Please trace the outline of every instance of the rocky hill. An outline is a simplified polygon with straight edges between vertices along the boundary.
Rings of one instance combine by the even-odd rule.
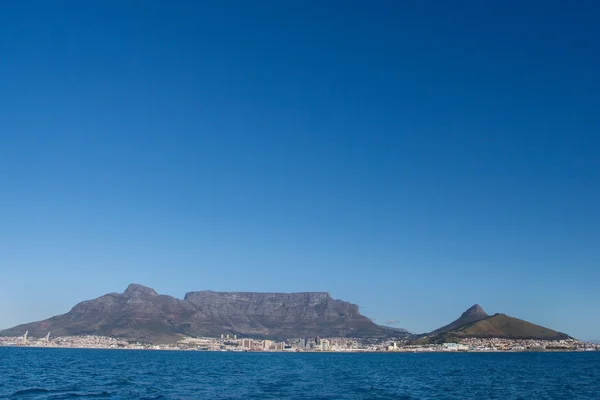
[[[567,339],[571,336],[522,320],[502,314],[497,314],[490,316],[478,305],[474,305],[462,314],[460,318],[445,326],[429,333],[422,335],[412,342],[418,344],[454,342],[464,338],[494,338],[517,339],[556,340]]]
[[[193,336],[218,336],[222,334],[236,334],[241,336],[272,338],[312,337],[319,336],[373,337],[398,336],[396,331],[377,325],[360,313],[357,305],[334,299],[326,292],[286,293],[222,292],[204,291],[187,293],[183,300],[165,295],[160,295],[150,288],[132,283],[123,293],[113,293],[79,303],[67,313],[41,321],[17,326],[0,333],[6,336],[18,336],[29,330],[30,335],[40,337],[50,332],[54,335],[102,335],[153,343],[167,343],[177,341],[182,335]]]
[[[489,316],[483,309],[479,304],[475,304],[464,312],[458,319],[449,324],[434,331],[429,334],[431,335],[435,335],[455,330],[463,326],[489,317]]]

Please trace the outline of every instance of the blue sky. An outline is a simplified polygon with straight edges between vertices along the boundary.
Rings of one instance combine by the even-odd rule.
[[[475,302],[491,313],[502,312],[587,339],[599,339],[600,219],[600,67],[598,9],[592,2],[567,4],[563,2],[312,2],[57,2],[27,1],[3,5],[0,22],[0,328],[64,313],[78,301],[125,289],[133,281],[178,297],[191,290],[270,291],[329,291],[333,296],[360,304],[363,313],[381,323],[396,319],[398,326],[417,332],[432,330],[450,321]]]

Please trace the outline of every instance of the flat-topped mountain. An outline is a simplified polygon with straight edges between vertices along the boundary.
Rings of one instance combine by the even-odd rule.
[[[286,293],[222,292],[204,291],[187,293],[183,300],[159,294],[154,289],[131,283],[123,293],[110,293],[95,299],[81,302],[72,308],[68,313],[37,322],[17,326],[0,333],[6,336],[17,336],[29,331],[30,335],[40,337],[50,332],[54,335],[102,335],[153,343],[166,343],[176,341],[182,336],[218,336],[222,334],[236,334],[242,336],[278,338],[307,337],[321,336],[326,337],[338,336],[355,337],[386,337],[392,330],[377,325],[360,313],[357,305],[333,298],[327,292]]]
[[[569,339],[569,335],[522,320],[502,314],[495,314],[490,316],[478,305],[474,305],[467,310],[455,321],[443,327],[424,335],[414,341],[417,344],[453,342],[465,338],[490,338],[513,339],[556,340]]]

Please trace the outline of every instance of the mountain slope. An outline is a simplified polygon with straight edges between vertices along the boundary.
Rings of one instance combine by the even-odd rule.
[[[279,338],[326,336],[379,337],[390,335],[391,330],[377,325],[359,313],[357,305],[331,298],[328,293],[317,292],[299,293],[253,293],[204,291],[186,293],[184,300],[156,293],[153,289],[132,283],[123,293],[113,293],[79,303],[68,313],[37,322],[17,326],[0,333],[6,336],[18,336],[29,330],[30,335],[40,337],[51,331],[53,336],[95,334],[153,343],[167,343],[177,341],[182,335],[215,337],[221,334],[235,334],[243,336]]]
[[[253,336],[301,337],[310,336],[368,336],[384,334],[384,330],[359,313],[357,305],[334,299],[327,293],[319,292],[297,293],[270,293],[201,291],[187,293],[184,300],[194,305],[202,316],[229,330]]]
[[[455,330],[463,326],[489,317],[489,316],[483,309],[479,304],[475,304],[464,312],[458,319],[449,324],[434,331],[429,334],[434,335]]]
[[[130,284],[123,294],[115,293],[107,294],[95,299],[84,301],[76,305],[66,314],[55,316],[43,321],[20,325],[2,332],[3,335],[21,335],[27,330],[31,336],[41,337],[50,331],[53,336],[70,335],[104,335],[151,342],[167,342],[178,337],[177,333],[185,334],[190,331],[190,326],[185,321],[193,318],[196,311],[194,307],[188,304],[170,296],[159,295],[152,289],[140,285]]]
[[[487,338],[527,339],[550,340],[556,340],[569,339],[570,337],[563,333],[522,320],[502,314],[497,314],[490,317],[464,326],[453,332],[457,337],[466,338],[470,337]]]
[[[502,314],[497,314],[490,316],[484,312],[480,306],[475,305],[463,313],[460,318],[450,324],[424,335],[413,341],[414,344],[424,344],[435,343],[454,342],[464,338],[489,338],[514,339],[558,340],[571,338],[568,335],[522,320]]]

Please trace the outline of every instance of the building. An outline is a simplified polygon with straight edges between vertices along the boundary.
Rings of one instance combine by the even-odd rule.
[[[306,348],[307,343],[307,339],[305,338],[301,338],[298,343],[298,349],[303,350],[307,349]]]

